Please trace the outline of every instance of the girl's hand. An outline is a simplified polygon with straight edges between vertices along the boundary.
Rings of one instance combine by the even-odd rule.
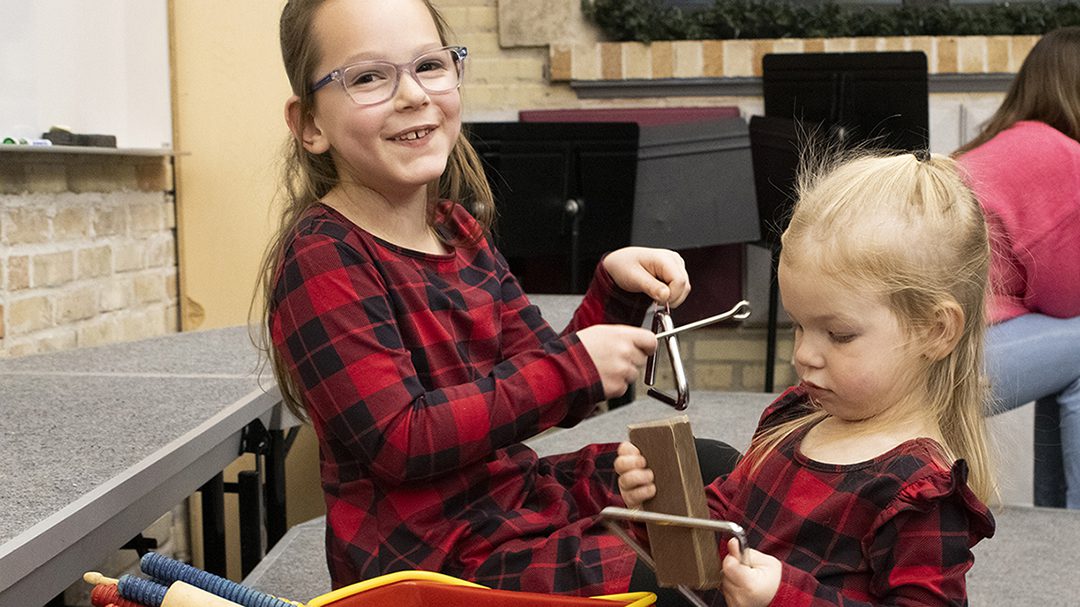
[[[656,489],[653,472],[646,467],[646,462],[639,449],[629,442],[622,442],[618,448],[614,468],[619,476],[618,481],[621,496],[628,508],[636,508],[656,495]]]
[[[740,552],[738,540],[733,538],[728,541],[728,554],[722,562],[723,574],[722,592],[729,607],[766,607],[775,596],[779,588],[782,572],[782,563],[777,559],[767,554],[747,548],[749,566],[740,563]]]
[[[652,332],[642,328],[623,325],[602,324],[588,327],[578,331],[577,334],[597,369],[602,380],[605,398],[615,398],[625,393],[628,387],[636,381],[650,354],[654,352],[657,346],[657,339]]]
[[[684,261],[678,253],[664,249],[636,247],[626,247],[610,253],[602,259],[604,268],[619,287],[626,291],[644,293],[658,303],[666,303],[673,309],[683,302],[690,292],[690,284]]]

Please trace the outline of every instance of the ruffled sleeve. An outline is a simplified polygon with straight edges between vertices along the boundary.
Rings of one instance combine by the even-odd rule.
[[[912,604],[935,605],[966,604],[965,574],[975,562],[971,549],[980,540],[994,536],[995,524],[992,514],[967,485],[968,468],[965,461],[958,459],[948,471],[936,466],[927,465],[933,471],[917,477],[902,488],[890,505],[884,509],[872,526],[873,532],[867,536],[864,547],[875,572],[871,592],[880,597],[907,597]]]
[[[968,467],[965,460],[961,459],[955,462],[947,474],[934,474],[923,477],[909,484],[901,491],[892,505],[882,513],[880,520],[894,517],[906,511],[929,512],[940,506],[944,502],[954,503],[960,510],[964,511],[969,519],[971,546],[982,539],[992,537],[995,530],[995,522],[989,509],[971,490],[967,485]]]
[[[882,605],[912,607],[967,606],[965,575],[974,561],[970,548],[981,539],[994,535],[994,520],[988,509],[966,486],[967,466],[961,460],[948,470],[930,460],[903,485],[875,520],[863,543],[863,551],[869,561],[870,583],[864,592],[846,591],[840,586],[823,583],[811,573],[784,562],[780,585],[770,605],[789,607],[866,607]]]

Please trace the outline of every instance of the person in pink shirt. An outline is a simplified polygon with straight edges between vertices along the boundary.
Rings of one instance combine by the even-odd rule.
[[[1080,508],[1080,27],[1065,27],[1044,35],[1027,56],[1001,105],[976,138],[955,153],[984,210],[991,233],[992,256],[987,365],[994,391],[993,414],[1036,400],[1035,505]]]

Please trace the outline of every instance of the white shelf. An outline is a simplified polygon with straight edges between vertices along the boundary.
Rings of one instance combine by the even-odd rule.
[[[170,148],[120,148],[60,145],[48,145],[0,144],[0,153],[58,154],[93,155],[130,156],[164,157],[184,155]]]

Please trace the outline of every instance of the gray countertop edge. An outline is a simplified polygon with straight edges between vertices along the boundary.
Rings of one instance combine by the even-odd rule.
[[[44,603],[54,597],[38,595],[50,588],[51,584],[37,582],[40,571],[49,571],[56,575],[70,575],[72,582],[77,581],[86,568],[101,559],[90,557],[99,553],[101,543],[118,545],[130,539],[130,529],[143,529],[198,488],[239,456],[241,430],[252,421],[259,418],[269,425],[274,409],[281,399],[276,389],[266,390],[258,386],[244,397],[158,449],[139,462],[47,518],[34,525],[0,547],[0,559],[5,563],[0,575],[0,607]]]

